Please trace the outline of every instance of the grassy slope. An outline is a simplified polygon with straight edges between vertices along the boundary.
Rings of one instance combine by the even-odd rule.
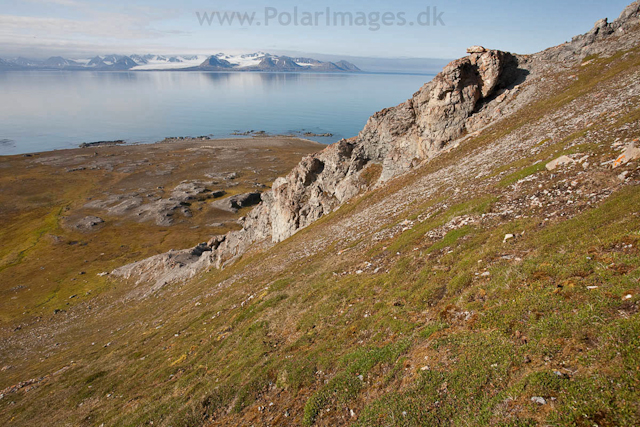
[[[581,71],[579,82],[566,87],[555,96],[530,107],[417,172],[358,199],[269,251],[246,258],[223,272],[213,271],[156,299],[110,308],[108,314],[85,318],[84,336],[72,331],[59,337],[61,350],[43,349],[41,361],[33,370],[42,374],[68,367],[31,390],[14,393],[0,400],[0,419],[20,426],[45,413],[52,424],[93,425],[201,425],[204,421],[222,425],[277,424],[331,425],[353,423],[360,425],[637,425],[640,420],[640,326],[638,315],[640,264],[640,194],[635,186],[624,188],[596,207],[567,220],[544,222],[542,218],[514,219],[491,228],[471,224],[450,232],[441,240],[426,239],[425,234],[459,215],[491,212],[500,191],[521,178],[543,172],[537,163],[564,152],[571,140],[559,141],[527,159],[496,169],[495,194],[479,194],[475,199],[457,202],[391,240],[373,246],[356,243],[346,252],[333,247],[293,264],[284,275],[271,273],[268,267],[279,255],[317,235],[318,231],[430,171],[445,166],[462,153],[501,137],[638,66],[637,56],[599,61]],[[341,274],[359,268],[363,259],[376,260],[384,268],[377,274]],[[397,220],[421,214],[438,201],[429,199],[398,216]],[[524,233],[519,239],[503,243],[505,233]],[[619,121],[638,120],[633,111]],[[545,406],[531,401],[531,397],[545,398]],[[596,146],[580,149],[598,151]]]

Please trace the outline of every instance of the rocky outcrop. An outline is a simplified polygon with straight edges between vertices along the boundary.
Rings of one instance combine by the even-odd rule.
[[[117,269],[111,274],[124,279],[134,279],[137,284],[145,283],[150,285],[132,289],[128,297],[145,297],[159,290],[169,283],[185,281],[211,265],[211,258],[202,254],[211,254],[211,249],[208,245],[203,243],[192,249],[176,251],[172,250]]]
[[[519,69],[519,59],[508,53],[480,48],[475,50],[467,57],[455,61],[446,66],[443,71],[405,103],[395,108],[377,113],[371,118],[359,137],[372,149],[382,155],[383,168],[382,180],[386,180],[406,171],[420,161],[434,157],[450,142],[478,128],[477,124],[469,119],[501,89],[509,88],[527,71]]]
[[[605,18],[597,21],[592,29],[587,33],[573,37],[571,41],[555,47],[550,48],[535,55],[534,58],[546,61],[558,61],[562,62],[571,61],[584,58],[590,55],[594,55],[603,54],[607,55],[612,54],[618,51],[635,47],[635,38],[632,37],[626,38],[632,30],[640,24],[640,1],[636,1],[627,6],[616,21],[610,22]],[[597,43],[609,39],[615,37],[619,39],[615,45],[608,43]]]
[[[127,216],[141,222],[152,221],[161,226],[169,226],[174,224],[176,214],[180,213],[185,217],[192,217],[192,212],[190,206],[192,202],[218,198],[225,194],[224,190],[213,191],[208,188],[214,182],[190,181],[183,181],[172,190],[168,197],[164,198],[151,194],[146,195],[135,193],[126,196],[120,195],[113,195],[103,200],[93,200],[84,205],[88,209],[104,209],[109,215],[121,217]]]

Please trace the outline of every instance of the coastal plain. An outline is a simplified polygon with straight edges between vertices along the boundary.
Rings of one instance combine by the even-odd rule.
[[[193,242],[242,227],[237,221],[250,209],[229,210],[217,209],[213,203],[235,195],[262,192],[277,177],[286,173],[304,156],[320,150],[324,145],[312,141],[285,137],[255,137],[238,139],[210,140],[190,138],[152,144],[100,146],[0,157],[0,318],[0,323],[19,322],[21,318],[47,318],[103,291],[107,285],[107,272],[124,264],[175,248],[189,247]]]

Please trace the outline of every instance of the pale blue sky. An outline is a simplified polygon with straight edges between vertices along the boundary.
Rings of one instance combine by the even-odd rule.
[[[265,51],[275,53],[279,51],[377,57],[454,58],[464,55],[465,48],[475,44],[520,53],[532,53],[568,40],[574,35],[588,31],[598,19],[605,17],[614,20],[631,0],[491,0],[407,1],[402,3],[376,0],[340,1],[297,1],[283,0],[261,1],[148,0],[140,1],[110,0],[0,0],[0,58],[20,55],[38,57],[56,55],[79,57],[97,53],[156,53],[167,54]],[[390,26],[374,31],[365,26],[326,27],[323,20],[318,27],[278,25],[275,18],[269,26],[240,26],[200,25],[196,13],[219,11],[255,13],[256,21],[264,21],[265,7],[275,8],[280,13],[292,13],[296,5],[299,13],[324,11],[327,6],[334,12],[396,13],[403,12],[408,23],[429,6],[437,8],[446,26]]]

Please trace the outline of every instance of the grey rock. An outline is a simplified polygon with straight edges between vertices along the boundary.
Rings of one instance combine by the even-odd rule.
[[[612,47],[597,42],[606,40],[611,37],[627,33],[637,25],[640,12],[640,2],[636,1],[627,6],[618,19],[610,23],[606,18],[597,21],[592,29],[586,33],[572,38],[571,42],[548,49],[535,55],[534,58],[546,61],[570,61],[591,55],[598,54],[602,54],[606,55],[613,54],[615,50],[628,49],[636,46],[635,41],[631,39],[627,40],[620,40],[616,46]]]
[[[185,217],[191,217],[192,213],[189,207],[192,202],[206,200],[224,195],[224,191],[218,191],[212,192],[208,187],[208,183],[197,181],[185,181],[173,188],[168,198],[152,198],[149,202],[143,204],[144,200],[140,196],[136,195],[129,196],[116,205],[108,208],[108,212],[113,215],[123,216],[129,214],[141,222],[151,221],[161,226],[169,226],[173,224],[176,212],[181,214]],[[91,207],[103,207],[105,202],[95,201],[84,206]]]
[[[138,262],[124,266],[113,271],[111,274],[117,277],[127,280],[135,279],[135,285],[150,284],[146,286],[135,287],[129,294],[129,298],[139,298],[148,296],[158,291],[169,284],[184,281],[194,276],[199,272],[211,265],[211,257],[203,256],[204,250],[194,248],[178,251],[172,250],[166,253],[154,256]],[[197,248],[201,248],[200,244]]]
[[[215,236],[210,239],[207,243],[207,244],[210,248],[215,249],[226,239],[226,235],[218,235],[220,236]]]
[[[227,198],[215,201],[211,203],[211,207],[222,210],[235,213],[242,208],[255,205],[261,202],[261,193],[257,192],[249,192],[251,193],[246,193],[232,196]]]
[[[191,255],[198,257],[200,257],[204,252],[208,252],[212,250],[211,246],[208,245],[208,243],[202,243],[197,246],[191,250]]]
[[[563,155],[553,160],[545,165],[545,167],[548,171],[552,171],[554,170],[559,166],[574,164],[575,162],[573,159],[565,155]]]
[[[472,54],[481,54],[487,52],[487,49],[481,46],[476,45],[468,48],[467,49],[467,53]]]
[[[99,225],[104,223],[104,220],[98,217],[94,216],[87,216],[78,221],[75,225],[75,228],[86,231],[93,229]]]

